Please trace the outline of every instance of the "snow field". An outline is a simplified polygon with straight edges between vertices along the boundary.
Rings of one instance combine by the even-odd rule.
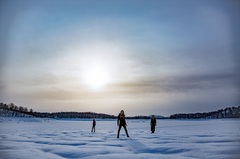
[[[55,159],[110,159],[114,158],[119,159],[133,158],[134,159],[147,159],[172,158],[187,159],[206,158],[211,159],[239,158],[240,154],[239,148],[240,144],[240,120],[233,120],[229,119],[221,120],[157,120],[156,133],[150,134],[150,120],[127,120],[127,126],[130,138],[126,137],[124,129],[122,127],[120,138],[116,138],[118,129],[116,120],[97,120],[96,130],[95,134],[91,132],[92,120],[59,120],[47,119],[25,118],[1,118],[0,121],[0,159],[40,159],[44,158]]]

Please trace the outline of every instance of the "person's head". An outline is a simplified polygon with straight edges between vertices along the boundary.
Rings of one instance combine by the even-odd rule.
[[[120,113],[122,115],[124,115],[124,110],[121,110]]]
[[[155,118],[154,114],[153,116],[152,114],[152,118]]]

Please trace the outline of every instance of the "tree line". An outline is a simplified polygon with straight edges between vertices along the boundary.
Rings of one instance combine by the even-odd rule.
[[[0,109],[13,111],[26,114],[31,115],[35,114],[34,113],[33,109],[28,109],[27,107],[19,106],[18,106],[13,103],[8,104],[4,103],[0,103]]]
[[[213,119],[230,118],[240,118],[240,106],[236,107],[228,107],[224,109],[219,109],[221,110],[216,111],[201,113],[182,114],[175,114],[170,116],[169,118],[172,119]]]
[[[18,106],[13,103],[8,104],[2,103],[0,103],[0,109],[4,110],[1,112],[0,113],[0,117],[2,112],[3,116],[18,117],[24,117],[24,114],[30,115],[34,117],[45,118],[98,118],[111,119],[115,119],[118,117],[116,116],[107,114],[91,112],[56,112],[52,113],[46,112],[37,112],[32,110],[34,109],[28,109],[27,107],[19,106]],[[135,116],[131,117],[125,117],[128,119],[151,119],[151,117],[149,116]]]
[[[52,113],[46,112],[37,112],[32,110],[34,109],[28,109],[27,107],[19,106],[18,106],[13,103],[8,104],[2,103],[0,103],[0,109],[2,109],[1,113],[0,111],[0,116],[2,112],[2,114],[6,114],[4,116],[20,117],[25,115],[22,114],[25,114],[30,115],[34,117],[45,118],[104,118],[111,119],[116,118],[116,116],[107,114],[90,112],[56,112]]]
[[[34,117],[47,118],[99,118],[112,119],[116,118],[116,116],[107,114],[90,112],[56,112],[52,113],[46,112],[37,112],[32,110],[34,109],[29,109],[27,108],[28,107],[18,106],[13,103],[8,104],[2,103],[0,103],[0,117],[2,113],[4,115],[2,116],[22,117],[26,114]],[[162,117],[158,119],[203,119],[234,118],[240,118],[240,106],[236,107],[229,107],[215,111],[204,113],[200,113],[180,114],[175,114],[169,116],[171,117]],[[136,116],[132,117],[127,117],[125,118],[132,119],[150,119],[150,116]]]

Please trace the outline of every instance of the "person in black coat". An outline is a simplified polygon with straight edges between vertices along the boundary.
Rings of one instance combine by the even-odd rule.
[[[151,132],[154,133],[155,132],[156,120],[155,116],[153,115],[152,114],[151,123],[150,121],[151,128]]]
[[[95,132],[95,130],[96,122],[94,118],[93,120],[92,127],[92,131],[90,132]]]
[[[127,137],[129,137],[128,132],[126,127],[127,125],[125,119],[125,115],[123,110],[122,109],[118,116],[117,123],[117,124],[119,127],[118,131],[117,138],[119,138],[119,136],[121,128],[122,126],[124,128],[126,133]]]

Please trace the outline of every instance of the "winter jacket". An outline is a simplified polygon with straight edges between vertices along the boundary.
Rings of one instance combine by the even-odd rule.
[[[152,118],[151,121],[151,125],[156,126],[156,118]]]
[[[125,126],[126,125],[125,116],[120,116],[120,113],[118,116],[118,125],[121,126]]]

